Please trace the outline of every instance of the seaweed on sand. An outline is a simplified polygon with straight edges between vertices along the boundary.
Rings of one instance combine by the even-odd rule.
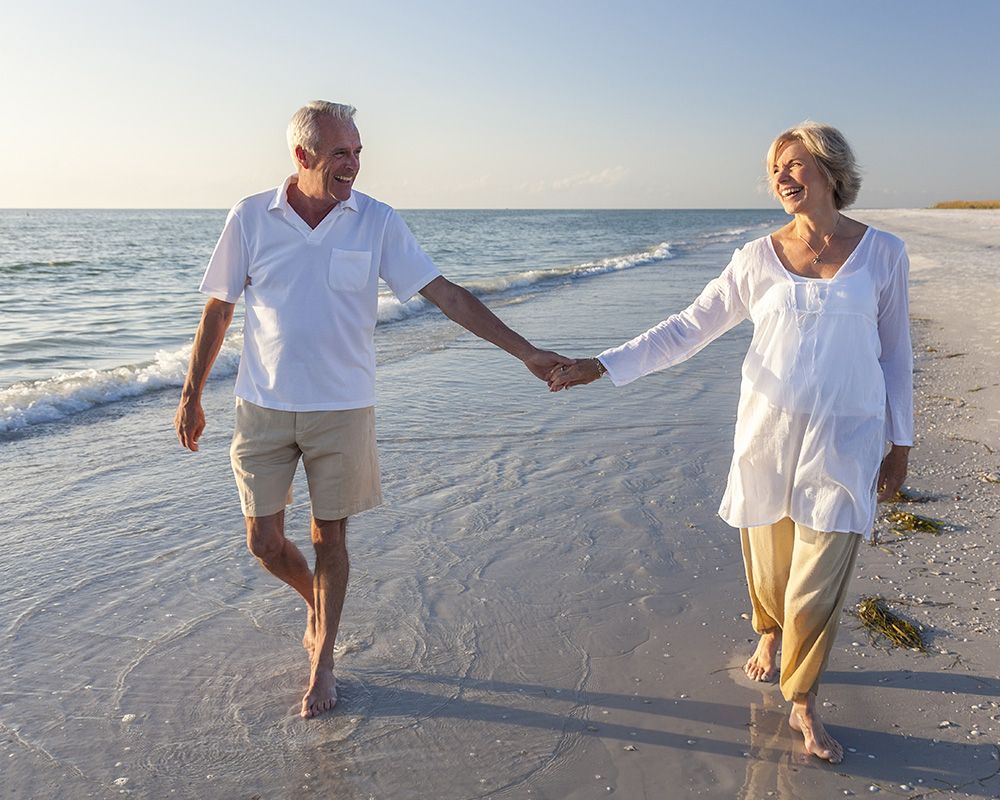
[[[907,511],[895,510],[886,515],[892,531],[900,535],[913,532],[923,532],[938,535],[943,528],[942,524],[928,518],[917,515]]]
[[[920,631],[914,624],[897,616],[888,606],[885,600],[878,596],[864,596],[858,604],[856,614],[874,642],[883,637],[897,647],[917,650],[926,653],[927,649]]]
[[[900,488],[894,496],[890,498],[888,502],[893,503],[922,503],[927,502],[930,498],[926,496],[916,494]]]

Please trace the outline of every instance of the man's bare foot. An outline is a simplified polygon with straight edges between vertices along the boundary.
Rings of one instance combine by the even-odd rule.
[[[776,661],[778,648],[781,640],[779,630],[773,630],[762,633],[754,653],[748,660],[744,666],[744,671],[751,680],[762,682],[768,682],[773,681],[777,674]]]
[[[302,642],[304,648],[311,654],[313,650],[315,638],[315,613],[312,607],[309,605],[308,610],[307,623]]]
[[[790,728],[803,734],[805,749],[810,753],[833,764],[841,763],[843,757],[843,748],[839,742],[829,735],[815,711],[808,706],[812,705],[803,701],[795,701],[789,719]]]
[[[303,718],[311,718],[331,709],[337,704],[336,682],[332,669],[317,667],[313,669],[309,688],[303,699],[300,714]]]

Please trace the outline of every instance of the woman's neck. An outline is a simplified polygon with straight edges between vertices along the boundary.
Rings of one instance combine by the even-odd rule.
[[[822,241],[833,234],[841,218],[841,213],[837,208],[831,205],[830,207],[795,214],[793,222],[793,229],[796,235],[808,241]]]

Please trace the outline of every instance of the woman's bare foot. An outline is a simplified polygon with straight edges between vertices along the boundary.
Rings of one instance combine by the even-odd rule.
[[[332,668],[315,667],[312,672],[309,689],[303,698],[300,714],[303,718],[312,718],[335,707],[338,699],[336,689],[336,683]]]
[[[777,674],[777,652],[781,639],[779,630],[773,630],[762,633],[754,653],[748,660],[744,666],[744,672],[752,681],[767,682],[773,681]]]
[[[794,700],[789,719],[790,728],[803,734],[805,749],[810,753],[833,764],[841,763],[843,756],[843,749],[840,743],[827,732],[814,708],[815,699],[813,695],[809,695],[807,700]]]

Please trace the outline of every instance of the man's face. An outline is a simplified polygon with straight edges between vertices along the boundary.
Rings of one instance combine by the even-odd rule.
[[[354,181],[360,168],[360,155],[362,148],[359,132],[353,122],[334,119],[325,118],[320,121],[320,130],[321,134],[319,144],[311,160],[310,168],[320,176],[325,190],[330,196],[338,201],[346,201],[350,196]]]

